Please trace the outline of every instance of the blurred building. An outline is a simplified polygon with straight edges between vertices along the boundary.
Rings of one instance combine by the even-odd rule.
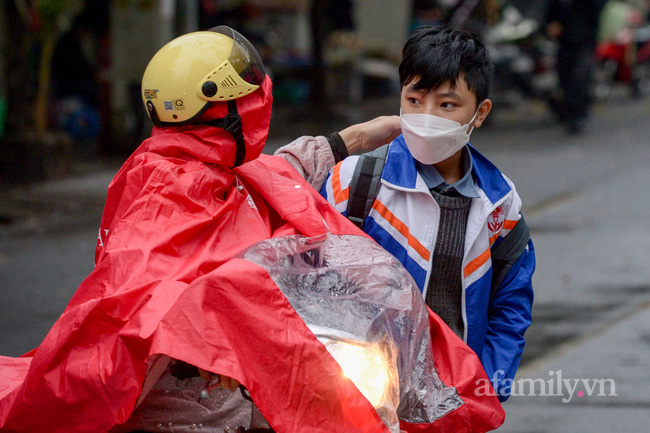
[[[130,130],[141,127],[135,112],[144,115],[133,106],[140,98],[134,96],[144,70],[149,59],[162,45],[176,36],[190,31],[203,30],[221,24],[232,26],[246,36],[258,49],[274,81],[275,105],[305,103],[319,89],[325,88],[328,92],[320,97],[335,103],[342,99],[358,101],[360,91],[353,78],[343,77],[341,82],[313,83],[314,45],[312,26],[315,20],[327,13],[327,7],[345,2],[309,0],[159,0],[146,3],[145,8],[142,1],[114,1],[111,10],[111,78],[113,122],[115,128]],[[374,72],[367,69],[369,61],[359,62],[360,59],[379,58],[392,61],[393,74],[407,35],[410,16],[410,2],[397,2],[389,0],[355,0],[351,2],[350,18],[351,26],[327,32],[323,55],[324,66],[332,71],[344,66],[350,71],[370,75]],[[346,12],[342,9],[333,11],[340,17]],[[388,74],[375,65],[378,74]],[[336,74],[332,72],[328,77],[336,79]],[[334,21],[328,15],[328,22]]]
[[[150,126],[140,101],[140,79],[149,59],[162,45],[181,34],[222,24],[230,25],[248,37],[259,50],[273,78],[276,106],[284,104],[304,104],[319,94],[323,107],[330,103],[356,103],[373,91],[368,84],[373,76],[385,80],[388,89],[394,81],[401,50],[410,26],[411,3],[388,0],[350,0],[344,1],[286,0],[115,0],[108,2],[81,0],[85,7],[73,23],[72,16],[66,32],[72,32],[74,23],[85,28],[83,36],[63,34],[56,36],[78,47],[61,48],[55,53],[50,94],[50,125],[51,129],[74,128],[67,125],[82,122],[82,129],[72,130],[73,134],[95,134],[100,150],[108,153],[130,151],[150,132]],[[7,0],[0,3],[0,123],[0,134],[17,133],[29,127],[29,115],[36,91],[35,50],[24,42],[33,37],[26,23],[30,17],[24,13],[30,2]],[[75,83],[98,114],[101,124],[91,128],[93,120],[81,115],[89,110],[85,105],[63,123],[61,110],[73,110],[80,105],[61,104],[63,89],[71,89]],[[311,32],[314,24],[327,10],[347,23],[328,29],[326,33]],[[314,83],[314,43],[324,43],[320,55],[328,72],[321,83]],[[72,77],[72,71],[82,69],[80,56],[87,57],[83,67],[92,68],[92,78],[80,86],[78,78],[66,86],[56,81]],[[9,106],[9,118],[3,115],[3,106]],[[71,54],[74,49],[83,54]]]

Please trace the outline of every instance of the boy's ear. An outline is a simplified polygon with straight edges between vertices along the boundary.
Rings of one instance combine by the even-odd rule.
[[[479,128],[483,123],[487,117],[492,107],[492,102],[488,99],[484,99],[481,103],[480,107],[479,107],[477,116],[473,123],[474,128]]]

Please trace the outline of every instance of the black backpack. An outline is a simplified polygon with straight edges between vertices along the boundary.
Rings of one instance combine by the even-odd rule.
[[[358,160],[355,168],[350,186],[350,194],[347,206],[347,218],[363,230],[364,222],[368,215],[377,196],[381,180],[381,176],[388,151],[389,145],[386,144],[370,152],[362,154]]]
[[[350,194],[347,206],[347,218],[362,229],[377,196],[381,180],[381,176],[388,151],[389,145],[387,144],[370,152],[362,154],[356,164],[350,187]],[[530,236],[530,232],[522,214],[519,221],[511,231],[491,252],[492,268],[491,299],[511,268],[527,247]]]

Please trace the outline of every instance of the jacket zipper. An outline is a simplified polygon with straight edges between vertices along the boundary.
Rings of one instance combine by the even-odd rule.
[[[461,272],[462,290],[462,307],[463,331],[463,339],[467,344],[468,340],[468,330],[466,308],[466,290],[467,286],[466,281],[464,274],[464,269],[467,265],[466,261],[467,257],[464,253],[463,257],[462,266],[460,272]],[[485,221],[488,215],[490,214],[506,200],[510,193],[505,194],[502,198],[490,207],[487,213],[481,216],[480,221]],[[467,251],[471,250],[479,236],[482,230],[478,229],[473,239],[471,240],[469,248],[466,248]]]

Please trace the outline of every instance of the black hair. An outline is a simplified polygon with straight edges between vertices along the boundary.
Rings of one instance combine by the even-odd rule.
[[[464,77],[469,89],[477,95],[477,104],[488,97],[489,91],[492,81],[494,67],[484,44],[477,38],[467,31],[440,26],[423,26],[417,28],[412,32],[403,49],[403,58],[399,67],[400,83],[401,87],[418,78],[415,88],[419,90],[429,91],[437,89],[445,83],[449,83],[453,89],[459,78]]]

